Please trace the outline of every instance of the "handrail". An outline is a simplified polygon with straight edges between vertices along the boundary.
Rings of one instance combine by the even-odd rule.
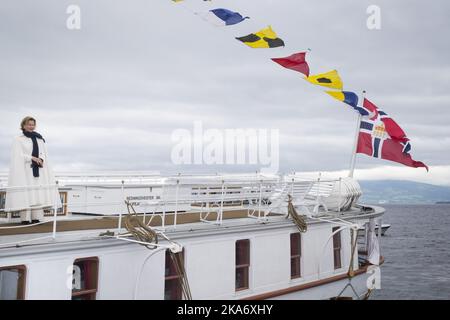
[[[162,228],[171,227],[176,228],[178,214],[198,212],[208,213],[217,212],[217,219],[216,223],[221,224],[223,211],[240,210],[250,210],[258,215],[250,217],[265,218],[268,214],[281,207],[286,196],[289,192],[298,193],[300,201],[308,196],[317,197],[324,197],[332,191],[336,183],[341,183],[341,179],[303,179],[293,176],[282,176],[277,179],[260,175],[222,176],[189,176],[157,177],[162,181],[158,183],[146,183],[142,180],[139,186],[143,188],[154,187],[160,187],[163,193],[155,195],[155,199],[136,199],[140,206],[137,210],[145,215],[160,216],[162,220]],[[120,234],[123,213],[127,214],[124,203],[127,198],[126,191],[131,186],[135,187],[135,181],[121,180],[121,183],[114,186],[122,189],[122,199],[113,201],[69,203],[65,201],[60,202],[56,195],[54,201],[52,218],[39,224],[53,222],[52,238],[55,239],[57,235],[56,226],[58,218],[57,214],[59,203],[64,207],[68,206],[72,209],[79,207],[117,206],[117,211],[119,216],[117,230]],[[30,189],[43,188],[56,188],[63,189],[74,185],[78,187],[85,186],[89,188],[89,184],[82,185],[69,183],[65,184],[58,180],[55,184],[32,186],[22,186],[0,187],[0,191],[13,192]],[[37,224],[31,225],[0,227],[0,230],[17,227],[24,228],[31,227]],[[173,223],[166,225],[166,216],[174,216]],[[49,208],[49,206],[22,208],[20,210]],[[15,208],[0,208],[0,212],[11,212]],[[251,177],[251,180],[245,180],[244,177]],[[207,222],[206,216],[201,221]],[[0,217],[0,226],[3,219]],[[203,181],[192,181],[196,179]]]
[[[234,186],[224,184],[224,192],[217,188],[213,189],[207,187],[204,189],[193,189],[200,187],[205,187],[204,185],[192,184],[178,184],[178,187],[191,187],[190,194],[176,197],[172,199],[165,194],[159,195],[160,199],[142,200],[138,200],[139,203],[143,203],[147,205],[154,206],[164,204],[190,204],[207,201],[212,202],[218,202],[222,201],[227,202],[241,202],[247,200],[253,200],[247,204],[252,204],[255,200],[261,201],[275,194],[280,188],[281,184],[274,184],[266,185],[262,188],[256,183],[248,183],[238,188],[227,189]],[[122,201],[97,202],[70,203],[71,207],[99,206],[112,205],[122,205]],[[318,195],[324,195],[324,189],[328,193],[333,187],[332,185],[317,187],[313,181],[312,186],[308,194],[316,194],[319,189]],[[33,189],[44,187],[55,187],[59,184],[51,184],[49,185],[27,186],[17,186],[0,188],[4,190]],[[19,208],[1,208],[0,212],[13,211],[17,211]],[[41,207],[20,208],[21,210],[46,208],[49,206],[39,206]],[[338,182],[341,180],[329,180],[329,182]],[[260,194],[264,199],[258,200]],[[66,201],[63,206],[70,205]],[[143,188],[150,186],[148,185],[142,185]]]
[[[55,187],[59,185],[57,184],[41,184],[37,185],[28,186],[30,185],[17,186],[14,186],[0,187],[0,191],[3,190],[16,190],[29,189],[33,189],[46,188]]]

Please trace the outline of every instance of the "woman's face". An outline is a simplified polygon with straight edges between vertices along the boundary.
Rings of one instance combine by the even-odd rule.
[[[29,132],[33,132],[35,129],[36,125],[35,121],[31,120],[30,120],[25,124],[24,129],[25,131]]]

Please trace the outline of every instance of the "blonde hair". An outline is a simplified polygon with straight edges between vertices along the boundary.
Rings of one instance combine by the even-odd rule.
[[[24,118],[23,119],[21,122],[21,129],[24,130],[25,125],[30,121],[34,121],[36,125],[36,120],[32,117],[30,116],[28,116]]]

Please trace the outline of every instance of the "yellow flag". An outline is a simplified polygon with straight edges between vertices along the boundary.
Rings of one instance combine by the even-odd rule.
[[[331,88],[336,89],[342,90],[343,88],[343,84],[341,78],[340,78],[338,73],[335,69],[326,73],[315,75],[310,76],[305,78],[307,81],[313,84]]]
[[[324,91],[328,94],[338,100],[344,102],[345,100],[345,96],[343,92],[344,91]]]
[[[255,48],[272,48],[277,47],[284,46],[283,40],[277,37],[277,35],[269,25],[268,27],[257,32],[241,37],[237,37],[236,39],[244,43],[250,47]]]

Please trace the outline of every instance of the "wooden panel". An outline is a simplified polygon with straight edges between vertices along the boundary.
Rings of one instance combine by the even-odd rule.
[[[15,265],[17,266],[12,266],[0,267],[0,271],[5,270],[14,271],[18,272],[17,294],[16,300],[23,300],[25,299],[25,295],[26,281],[27,270],[25,265]]]

